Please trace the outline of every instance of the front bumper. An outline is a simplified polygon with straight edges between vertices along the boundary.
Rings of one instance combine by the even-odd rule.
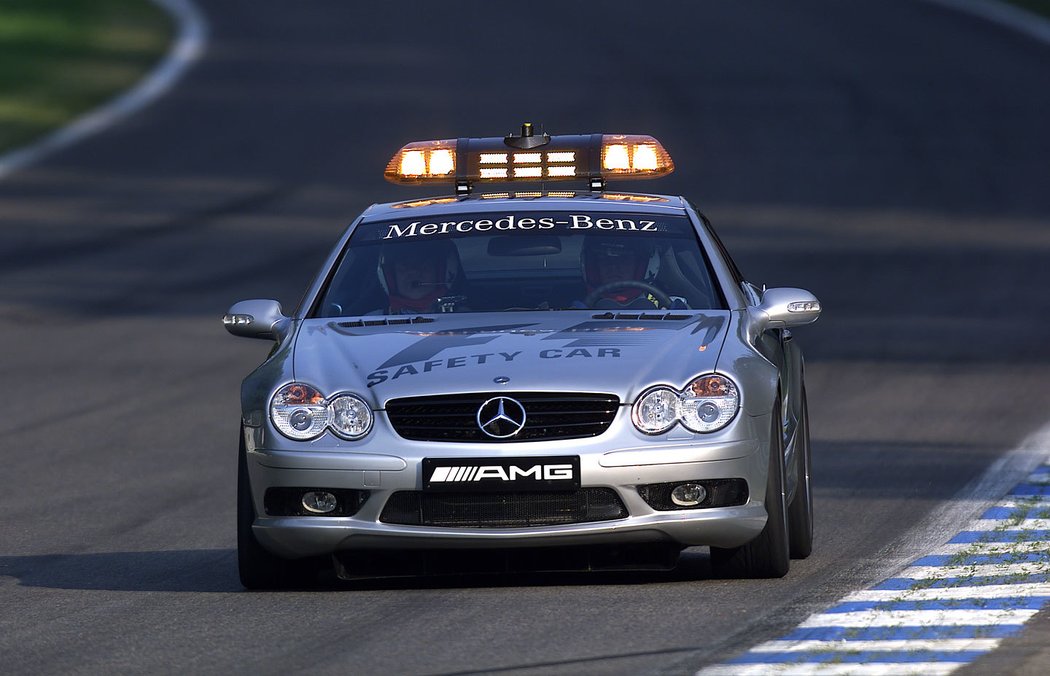
[[[287,559],[369,549],[445,549],[549,547],[588,545],[668,544],[682,547],[704,545],[735,548],[759,535],[767,520],[763,500],[768,462],[768,442],[759,431],[769,429],[768,417],[740,417],[731,440],[709,441],[697,435],[657,440],[639,439],[623,430],[592,439],[553,443],[486,445],[482,450],[475,445],[407,442],[399,437],[379,446],[390,453],[307,451],[265,448],[260,429],[246,429],[247,461],[257,517],[253,527],[256,538],[265,548]],[[385,523],[379,519],[387,500],[397,491],[419,491],[422,487],[422,458],[500,455],[533,457],[579,455],[582,488],[612,488],[626,507],[628,517],[620,519],[524,528],[496,528],[413,526]],[[749,500],[740,506],[664,511],[653,509],[638,492],[639,485],[680,481],[743,478],[749,487]],[[290,486],[368,490],[369,497],[354,516],[266,516],[262,497],[268,488]]]

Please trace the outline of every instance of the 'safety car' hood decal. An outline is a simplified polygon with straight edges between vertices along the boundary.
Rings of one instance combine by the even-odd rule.
[[[679,313],[661,320],[667,313],[652,313],[653,319],[632,319],[577,312],[538,312],[506,314],[502,316],[461,314],[411,324],[381,325],[382,320],[307,320],[301,328],[295,348],[295,376],[328,392],[355,391],[370,397],[377,407],[396,397],[462,392],[515,391],[584,391],[614,393],[626,402],[651,384],[662,383],[680,387],[697,374],[712,370],[727,332],[729,312],[706,310],[703,314]]]

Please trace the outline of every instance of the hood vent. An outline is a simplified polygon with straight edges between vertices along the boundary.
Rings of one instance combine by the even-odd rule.
[[[598,320],[616,320],[669,321],[682,321],[692,319],[692,315],[665,313],[620,313],[606,312],[604,313],[592,315],[592,318]]]
[[[335,324],[341,328],[359,328],[379,326],[389,326],[431,323],[435,321],[433,318],[418,316],[414,317],[388,317],[373,319],[361,319],[350,321],[339,322]]]

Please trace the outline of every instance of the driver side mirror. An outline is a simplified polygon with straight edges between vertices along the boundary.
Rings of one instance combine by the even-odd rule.
[[[815,322],[821,313],[821,304],[813,294],[803,289],[791,288],[774,288],[765,290],[759,305],[748,309],[757,334],[769,329],[777,329],[801,326]]]
[[[233,335],[237,336],[273,340],[278,340],[283,337],[286,330],[290,323],[289,318],[284,315],[280,303],[275,300],[264,300],[257,299],[236,302],[223,317],[223,323],[226,329]]]

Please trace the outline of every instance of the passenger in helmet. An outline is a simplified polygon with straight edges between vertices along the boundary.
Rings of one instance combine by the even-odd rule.
[[[450,311],[439,305],[438,300],[452,297],[454,284],[460,277],[461,269],[458,251],[451,240],[423,240],[410,242],[397,241],[385,244],[379,258],[378,273],[380,283],[388,298],[388,314],[407,314],[421,312]],[[454,305],[461,297],[449,301]]]
[[[588,304],[592,307],[606,309],[628,308],[645,309],[661,306],[659,300],[641,284],[631,284],[638,281],[651,288],[659,270],[660,261],[657,251],[652,245],[632,239],[602,235],[588,235],[584,241],[581,254],[581,264],[588,297]]]

